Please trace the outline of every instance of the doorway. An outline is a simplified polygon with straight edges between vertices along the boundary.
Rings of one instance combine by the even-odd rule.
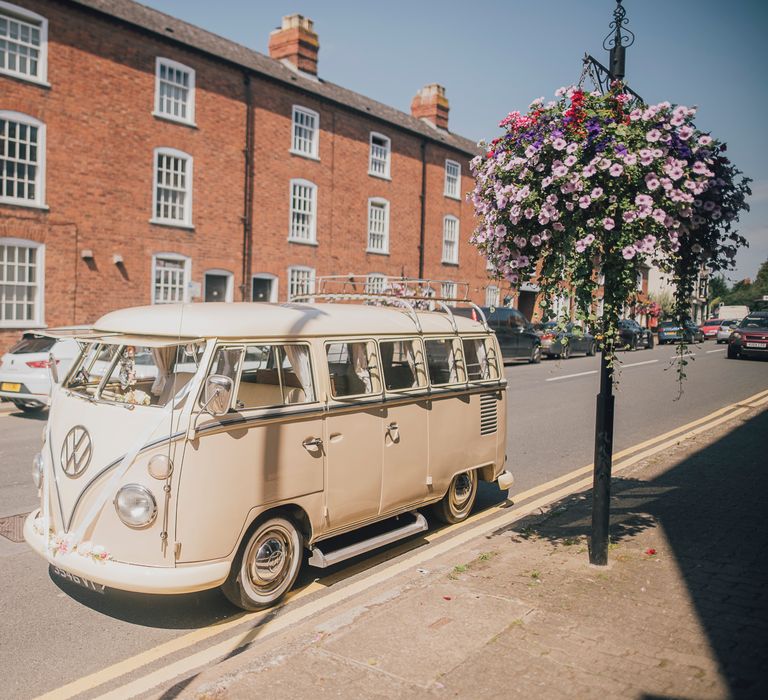
[[[277,302],[277,278],[273,275],[264,273],[252,276],[252,293],[251,300],[254,302]]]
[[[203,298],[205,302],[229,302],[233,301],[233,277],[232,273],[224,271],[207,271],[204,276],[204,289]]]

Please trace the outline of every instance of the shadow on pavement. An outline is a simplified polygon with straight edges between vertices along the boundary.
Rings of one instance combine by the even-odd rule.
[[[179,629],[195,629],[211,625],[233,617],[241,611],[228,602],[221,592],[217,589],[186,594],[168,595],[136,594],[124,591],[109,589],[103,594],[94,592],[63,579],[49,570],[50,579],[63,592],[81,604],[99,613],[136,625],[156,628]]]
[[[733,698],[766,697],[765,670],[768,666],[768,522],[766,516],[766,497],[768,493],[768,411],[763,411],[707,447],[685,457],[672,468],[650,481],[621,478],[613,478],[611,508],[611,542],[616,543],[650,527],[660,527],[669,544],[678,567],[685,581],[689,597],[720,666]],[[519,521],[505,530],[523,538],[535,536],[557,544],[572,544],[589,536],[591,521],[591,493],[582,493],[556,503],[548,513]]]

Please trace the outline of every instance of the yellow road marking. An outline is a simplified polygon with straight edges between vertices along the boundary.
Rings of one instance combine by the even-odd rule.
[[[430,543],[446,539],[427,549],[420,548],[418,552],[368,577],[299,607],[240,636],[233,637],[146,676],[104,696],[122,698],[148,690],[163,682],[224,655],[269,633],[276,632],[294,622],[392,577],[418,563],[428,560],[483,533],[523,517],[550,503],[587,487],[593,482],[591,476],[529,503],[511,508],[502,504],[472,516],[461,523],[425,535],[421,538]],[[222,622],[191,632],[67,684],[40,696],[38,700],[64,700],[97,687],[165,657],[249,622],[255,622],[273,613],[275,609],[254,613],[242,613]],[[645,450],[613,465],[614,474],[689,437],[703,432],[747,411],[746,403],[757,401],[756,406],[768,402],[768,389],[739,402],[719,409],[706,416],[616,453],[614,459]],[[328,588],[327,579],[348,578],[358,570],[371,567],[378,559],[385,560],[397,555],[397,547],[383,554],[309,585],[288,595],[284,603],[300,600],[317,591]],[[516,500],[520,502],[564,483],[592,470],[592,464],[516,495]],[[645,448],[673,435],[678,436],[649,449]],[[468,529],[468,525],[478,521],[484,521]],[[459,529],[463,532],[447,538]],[[406,544],[401,546],[406,551],[410,547]]]

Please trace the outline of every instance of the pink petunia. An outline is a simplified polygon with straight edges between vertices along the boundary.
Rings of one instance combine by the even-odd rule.
[[[580,208],[584,209],[588,208],[591,202],[591,197],[588,195],[584,195],[578,200],[579,206]]]
[[[613,230],[615,226],[615,222],[613,218],[607,217],[605,217],[602,222],[604,229],[608,231]]]
[[[657,142],[661,136],[661,132],[657,129],[651,129],[646,135],[646,140],[652,143]]]
[[[635,250],[634,246],[629,245],[622,249],[622,255],[626,260],[630,260],[634,258],[636,254],[636,250]]]
[[[567,145],[567,143],[564,139],[560,138],[556,138],[552,143],[553,148],[559,151],[565,149]]]
[[[609,174],[613,177],[618,177],[623,174],[624,169],[622,165],[618,163],[614,163],[609,170]]]

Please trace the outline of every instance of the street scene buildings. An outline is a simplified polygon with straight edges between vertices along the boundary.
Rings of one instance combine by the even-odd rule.
[[[464,194],[471,188],[467,162],[476,153],[476,144],[449,131],[449,101],[441,85],[415,86],[410,115],[323,80],[318,70],[319,39],[309,18],[288,15],[270,35],[268,57],[128,0],[65,2],[27,0],[20,4],[0,3],[7,53],[1,70],[0,134],[4,164],[0,206],[0,236],[6,280],[0,321],[2,350],[14,342],[18,329],[91,322],[107,311],[125,306],[180,301],[284,301],[291,295],[312,290],[316,275],[366,275],[369,291],[381,290],[384,275],[435,279],[438,293],[455,296],[457,282],[468,282],[474,301],[497,303],[498,286],[487,278],[484,262],[466,242],[475,222]]]

